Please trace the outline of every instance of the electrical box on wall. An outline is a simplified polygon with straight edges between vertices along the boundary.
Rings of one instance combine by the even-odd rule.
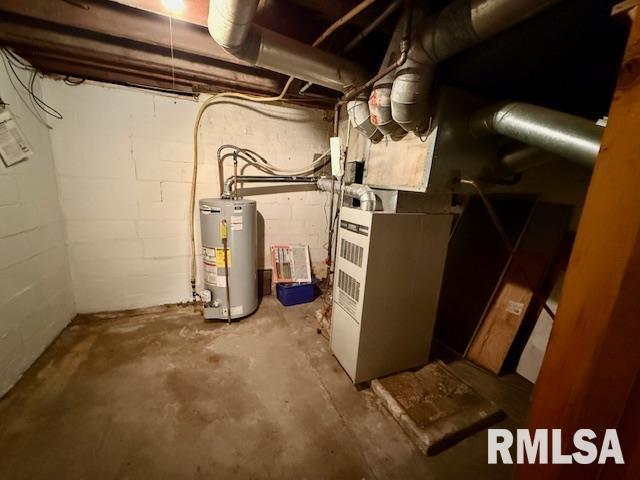
[[[334,283],[331,340],[332,351],[355,384],[427,363],[436,313],[452,217],[445,214],[439,215],[364,211],[348,207],[342,209],[340,215]]]

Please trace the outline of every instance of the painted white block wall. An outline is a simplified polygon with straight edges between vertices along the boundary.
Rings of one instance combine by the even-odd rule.
[[[199,104],[196,100],[176,98],[137,89],[90,83],[74,87],[52,79],[44,82],[45,98],[63,113],[65,120],[57,122],[51,134],[62,208],[66,223],[68,244],[76,302],[79,312],[125,309],[183,301],[190,298],[189,274],[188,199],[192,168],[193,146],[193,124]],[[267,105],[246,104],[242,106],[224,104],[211,107],[202,122],[197,198],[218,197],[217,148],[223,144],[234,144],[257,151],[271,162],[285,168],[294,168],[311,163],[313,155],[327,150],[331,126],[322,111]],[[264,218],[264,253],[259,259],[259,266],[269,268],[268,248],[273,243],[286,242],[304,243],[310,245],[312,261],[319,266],[324,260],[327,225],[326,210],[327,194],[313,191],[295,191],[296,186],[287,187],[289,193],[267,193],[281,190],[282,186],[256,188],[247,184],[247,192],[261,194],[246,196],[258,201],[258,210]],[[255,174],[254,169],[245,169],[244,174]],[[233,172],[229,161],[226,176]]]
[[[74,297],[65,243],[65,232],[59,204],[49,132],[24,105],[11,85],[4,69],[0,68],[0,95],[7,104],[35,153],[29,160],[9,168],[0,163],[0,397],[9,389],[75,315]],[[36,80],[35,90],[40,95],[40,81]]]

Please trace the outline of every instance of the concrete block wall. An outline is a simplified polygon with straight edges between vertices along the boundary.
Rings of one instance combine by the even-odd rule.
[[[177,98],[136,89],[89,83],[73,87],[56,80],[45,80],[44,87],[45,98],[64,114],[51,133],[62,210],[64,215],[76,303],[80,312],[126,309],[183,301],[190,297],[189,272],[188,201],[192,171],[194,119],[200,104],[192,99]],[[293,168],[310,163],[314,155],[327,150],[331,124],[321,111],[269,105],[246,104],[232,105],[227,103],[210,107],[202,122],[197,198],[218,197],[217,148],[224,143],[256,150],[271,162],[284,168]],[[259,260],[260,267],[269,267],[268,249],[272,243],[291,242],[309,244],[313,263],[320,267],[325,257],[328,194],[322,192],[298,190],[300,186],[270,186],[247,184],[246,197],[255,199],[263,219],[264,242]],[[226,168],[226,176],[233,174],[230,161]],[[256,174],[255,170],[248,168],[243,173]]]
[[[34,151],[34,155],[27,161],[8,168],[0,162],[0,396],[7,392],[25,371],[75,315],[74,297],[65,241],[65,228],[60,208],[49,131],[26,107],[12,86],[4,69],[0,69],[0,92]],[[36,93],[40,94],[40,80],[35,80]],[[27,75],[19,69],[18,74]]]

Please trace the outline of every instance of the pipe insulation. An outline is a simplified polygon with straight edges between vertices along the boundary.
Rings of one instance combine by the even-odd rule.
[[[472,115],[470,122],[470,129],[472,134],[477,137],[498,134],[509,137],[531,146],[539,148],[580,164],[589,168],[593,168],[599,151],[604,128],[589,120],[584,118],[538,106],[524,103],[513,102],[496,104],[480,110]]]
[[[342,186],[342,193],[346,196],[358,199],[360,203],[360,209],[367,211],[375,211],[377,203],[375,193],[371,188],[365,185],[354,183]],[[331,191],[332,180],[328,178],[322,178],[317,181],[317,188],[322,191]]]
[[[430,89],[435,73],[436,64],[480,42],[525,20],[558,0],[455,0],[440,11],[425,18],[414,32],[407,61],[396,73],[391,92],[391,105],[393,120],[408,132],[421,130],[424,126]]]
[[[253,19],[260,0],[210,0],[208,22],[209,33],[216,42],[236,57],[253,65],[274,71],[340,91],[344,91],[366,80],[365,72],[360,66],[336,55],[323,51],[306,44],[253,24]]]

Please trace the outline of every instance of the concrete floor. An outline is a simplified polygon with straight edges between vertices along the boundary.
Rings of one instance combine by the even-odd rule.
[[[79,320],[65,330],[8,395],[0,401],[0,479],[185,479],[212,478],[405,479],[510,478],[511,467],[486,465],[486,432],[478,433],[437,456],[427,458],[421,455],[369,390],[356,391],[330,352],[327,340],[317,334],[313,312],[321,303],[285,308],[267,296],[256,314],[236,324],[205,324],[191,308],[176,308],[138,315],[115,315]],[[449,365],[478,391],[499,403],[511,417],[500,424],[510,429],[519,425],[527,410],[529,384],[518,378],[497,379],[459,360]]]

